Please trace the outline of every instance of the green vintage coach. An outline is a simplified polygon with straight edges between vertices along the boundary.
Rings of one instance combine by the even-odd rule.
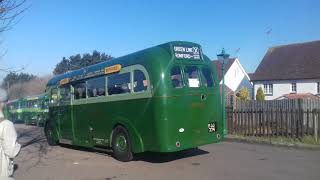
[[[35,95],[22,98],[10,101],[6,104],[7,114],[7,118],[13,122],[16,123],[23,123],[27,125],[31,125],[44,126],[46,118],[47,120],[48,118],[48,104],[49,102],[47,94],[38,94],[40,95]]]
[[[172,152],[179,151],[221,141],[223,137],[223,124],[221,102],[216,72],[208,57],[203,54],[201,46],[195,43],[179,41],[174,41],[143,50],[121,57],[60,75],[53,78],[47,83],[47,91],[50,97],[49,110],[49,119],[45,126],[45,133],[49,144],[54,145],[58,143],[95,148],[112,148],[115,158],[121,161],[131,161],[134,154],[147,151],[158,152]]]
[[[23,122],[27,125],[33,125],[40,126],[44,126],[45,120],[47,119],[48,113],[48,97],[46,93],[42,94],[34,95],[26,97],[25,97],[20,100],[21,106],[21,117]]]

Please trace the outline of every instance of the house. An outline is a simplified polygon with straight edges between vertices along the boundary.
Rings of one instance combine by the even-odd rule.
[[[225,83],[225,90],[227,99],[227,103],[243,88],[247,88],[249,92],[249,96],[251,97],[252,93],[252,85],[250,81],[250,78],[244,69],[240,62],[238,58],[229,58],[225,63],[225,77],[224,75]],[[218,77],[219,84],[222,85],[222,64],[217,60],[212,60],[213,63],[216,68]]]
[[[303,94],[310,93],[314,95],[320,95],[320,41],[312,41],[314,42],[309,42],[285,45],[273,47],[269,48],[257,69],[251,78],[254,89],[254,99],[258,89],[260,86],[264,91],[266,101],[267,100],[273,100],[282,97],[286,98],[285,95],[292,94]]]

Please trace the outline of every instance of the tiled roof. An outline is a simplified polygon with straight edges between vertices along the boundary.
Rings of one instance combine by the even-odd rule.
[[[254,75],[254,73],[248,73],[249,78],[251,79]]]
[[[255,81],[264,80],[285,80],[308,79],[320,79],[320,41],[312,41],[314,42],[309,42],[294,44],[280,46],[269,48],[267,52],[255,72],[251,80]]]

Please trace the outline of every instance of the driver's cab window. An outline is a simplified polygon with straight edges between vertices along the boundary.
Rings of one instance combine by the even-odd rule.
[[[198,68],[195,66],[186,66],[184,71],[187,79],[187,83],[189,87],[195,88],[200,86],[200,82],[198,72]]]
[[[68,86],[64,86],[60,87],[60,101],[70,101],[71,98],[70,85],[66,85]]]

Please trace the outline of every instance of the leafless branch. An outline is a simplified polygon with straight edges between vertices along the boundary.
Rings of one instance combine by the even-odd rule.
[[[17,17],[27,10],[30,6],[26,6],[26,0],[0,0],[0,33],[8,30],[12,28],[13,25],[15,25],[17,21]]]
[[[12,68],[14,67],[4,68],[0,68],[0,71],[7,73],[15,73],[23,71],[27,68],[28,64],[26,65],[20,66],[22,67],[18,69]]]

